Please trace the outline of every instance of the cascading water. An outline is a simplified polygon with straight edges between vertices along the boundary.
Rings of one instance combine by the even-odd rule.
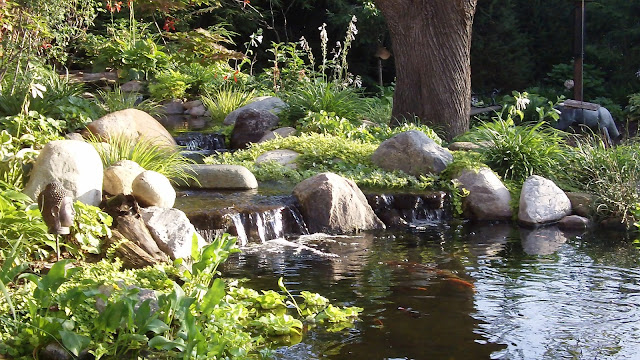
[[[174,137],[177,144],[185,148],[185,150],[194,151],[204,151],[210,154],[217,150],[226,149],[224,136],[220,134],[216,134],[195,132],[185,132],[187,133],[182,133]]]
[[[184,211],[201,234],[209,241],[223,233],[227,232],[238,237],[238,245],[243,246],[253,243],[261,244],[274,239],[282,239],[310,234],[307,226],[296,205],[295,198],[291,195],[263,195],[256,190],[237,192],[186,191],[178,200],[176,206]],[[445,193],[441,192],[418,194],[383,194],[367,195],[368,201],[381,220],[390,228],[398,228],[421,231],[440,226],[446,222],[448,216],[444,209]]]
[[[245,246],[250,243],[263,243],[270,240],[308,234],[308,230],[295,204],[294,198],[290,195],[263,196],[254,191],[218,193],[201,191],[201,192],[188,191],[178,201],[177,207],[182,208],[200,233],[209,241],[222,233],[227,232],[238,237],[238,245]]]

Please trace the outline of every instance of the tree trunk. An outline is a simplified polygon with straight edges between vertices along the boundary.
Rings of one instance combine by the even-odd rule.
[[[467,131],[469,126],[471,86],[470,51],[473,17],[475,12],[477,0],[376,0],[376,4],[386,19],[390,33],[394,52],[396,69],[396,85],[391,124],[396,125],[417,116],[425,124],[432,126],[448,140]]]

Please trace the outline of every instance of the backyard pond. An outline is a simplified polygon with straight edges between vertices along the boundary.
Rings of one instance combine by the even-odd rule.
[[[299,344],[277,350],[278,359],[634,359],[640,347],[640,252],[625,233],[596,231],[585,234],[565,234],[553,227],[539,230],[525,229],[506,224],[454,224],[434,221],[409,230],[357,234],[353,236],[305,235],[249,243],[225,264],[223,272],[226,277],[244,278],[248,287],[277,290],[278,277],[283,277],[286,286],[294,295],[302,290],[318,292],[338,304],[364,308],[361,318],[352,328],[334,332],[311,327]]]

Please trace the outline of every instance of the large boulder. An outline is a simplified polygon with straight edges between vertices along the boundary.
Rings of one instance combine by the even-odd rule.
[[[347,233],[361,230],[384,229],[385,225],[374,213],[365,196],[353,181],[332,173],[321,173],[305,180],[298,184],[293,190],[293,194],[301,205],[301,212],[311,232]]]
[[[565,193],[552,181],[537,175],[532,175],[524,183],[521,192],[518,218],[521,223],[528,225],[535,225],[556,222],[566,216],[571,214],[571,202]]]
[[[154,118],[145,112],[137,109],[125,109],[108,114],[88,124],[85,132],[85,136],[92,134],[101,139],[109,139],[120,136],[128,138],[136,141],[142,139],[149,140],[161,146],[168,146],[175,147],[176,143],[168,131]]]
[[[453,156],[450,151],[442,147],[421,131],[411,130],[396,135],[380,144],[372,156],[372,160],[374,164],[388,171],[401,170],[408,174],[416,176],[423,175],[429,173],[439,173],[445,169],[449,163],[453,162]]]
[[[573,213],[580,216],[585,217],[589,217],[593,215],[596,201],[595,196],[591,194],[579,192],[568,192],[566,194],[569,199],[571,203]]]
[[[224,125],[234,125],[236,121],[240,114],[241,114],[249,109],[261,111],[268,111],[277,116],[287,105],[281,99],[277,97],[266,96],[256,98],[250,103],[233,111],[227,115],[223,121]]]
[[[230,145],[232,149],[239,149],[246,148],[249,143],[257,143],[267,133],[278,125],[279,119],[276,115],[266,110],[246,109],[238,115],[230,138]]]
[[[200,236],[185,214],[180,210],[174,208],[168,209],[155,207],[141,209],[141,216],[155,241],[160,249],[168,255],[172,259],[182,258],[187,259],[191,257],[191,252],[193,237],[196,236],[199,248],[203,248],[206,244],[205,240]]]
[[[460,172],[456,179],[460,182],[461,186],[469,191],[468,196],[463,199],[463,211],[465,216],[471,219],[478,220],[507,220],[511,219],[512,211],[510,206],[511,196],[509,191],[491,169],[485,167],[476,170],[472,169],[466,169]]]
[[[258,187],[258,182],[254,175],[246,167],[238,165],[220,165],[198,164],[192,164],[187,166],[186,172],[192,175],[194,179],[188,179],[186,184],[179,184],[187,187],[211,189],[237,189],[241,190],[254,189]]]
[[[30,179],[24,190],[25,194],[35,200],[42,190],[51,182],[57,181],[63,184],[64,188],[71,192],[74,199],[89,205],[97,206],[101,202],[103,179],[103,168],[100,156],[92,145],[86,142],[74,140],[57,140],[46,144],[38,156],[30,175]]]
[[[107,193],[113,195],[123,194],[128,195],[132,193],[132,186],[133,182],[139,174],[146,170],[137,163],[130,160],[121,160],[104,170],[103,185],[103,190]]]
[[[176,193],[168,178],[160,173],[153,171],[147,170],[140,173],[134,180],[132,184],[132,191],[131,193],[140,204],[147,207],[154,206],[164,208],[172,208],[175,202],[176,197]]]

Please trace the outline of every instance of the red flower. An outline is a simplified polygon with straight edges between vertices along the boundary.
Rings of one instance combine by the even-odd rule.
[[[250,0],[243,0],[243,8],[247,7],[245,6],[249,4],[250,4]]]
[[[225,75],[223,78],[225,81],[228,80],[228,75]]]
[[[239,72],[239,70],[236,70],[233,75],[234,81],[235,82],[237,83],[238,82],[237,75]]]
[[[175,30],[175,24],[176,20],[168,18],[165,21],[163,28],[166,31]]]
[[[46,50],[47,49],[53,48],[51,47],[53,46],[49,43],[43,43],[41,47]]]
[[[115,2],[115,7],[117,12],[120,12],[122,4],[121,0],[120,2],[119,0],[116,4]]]

